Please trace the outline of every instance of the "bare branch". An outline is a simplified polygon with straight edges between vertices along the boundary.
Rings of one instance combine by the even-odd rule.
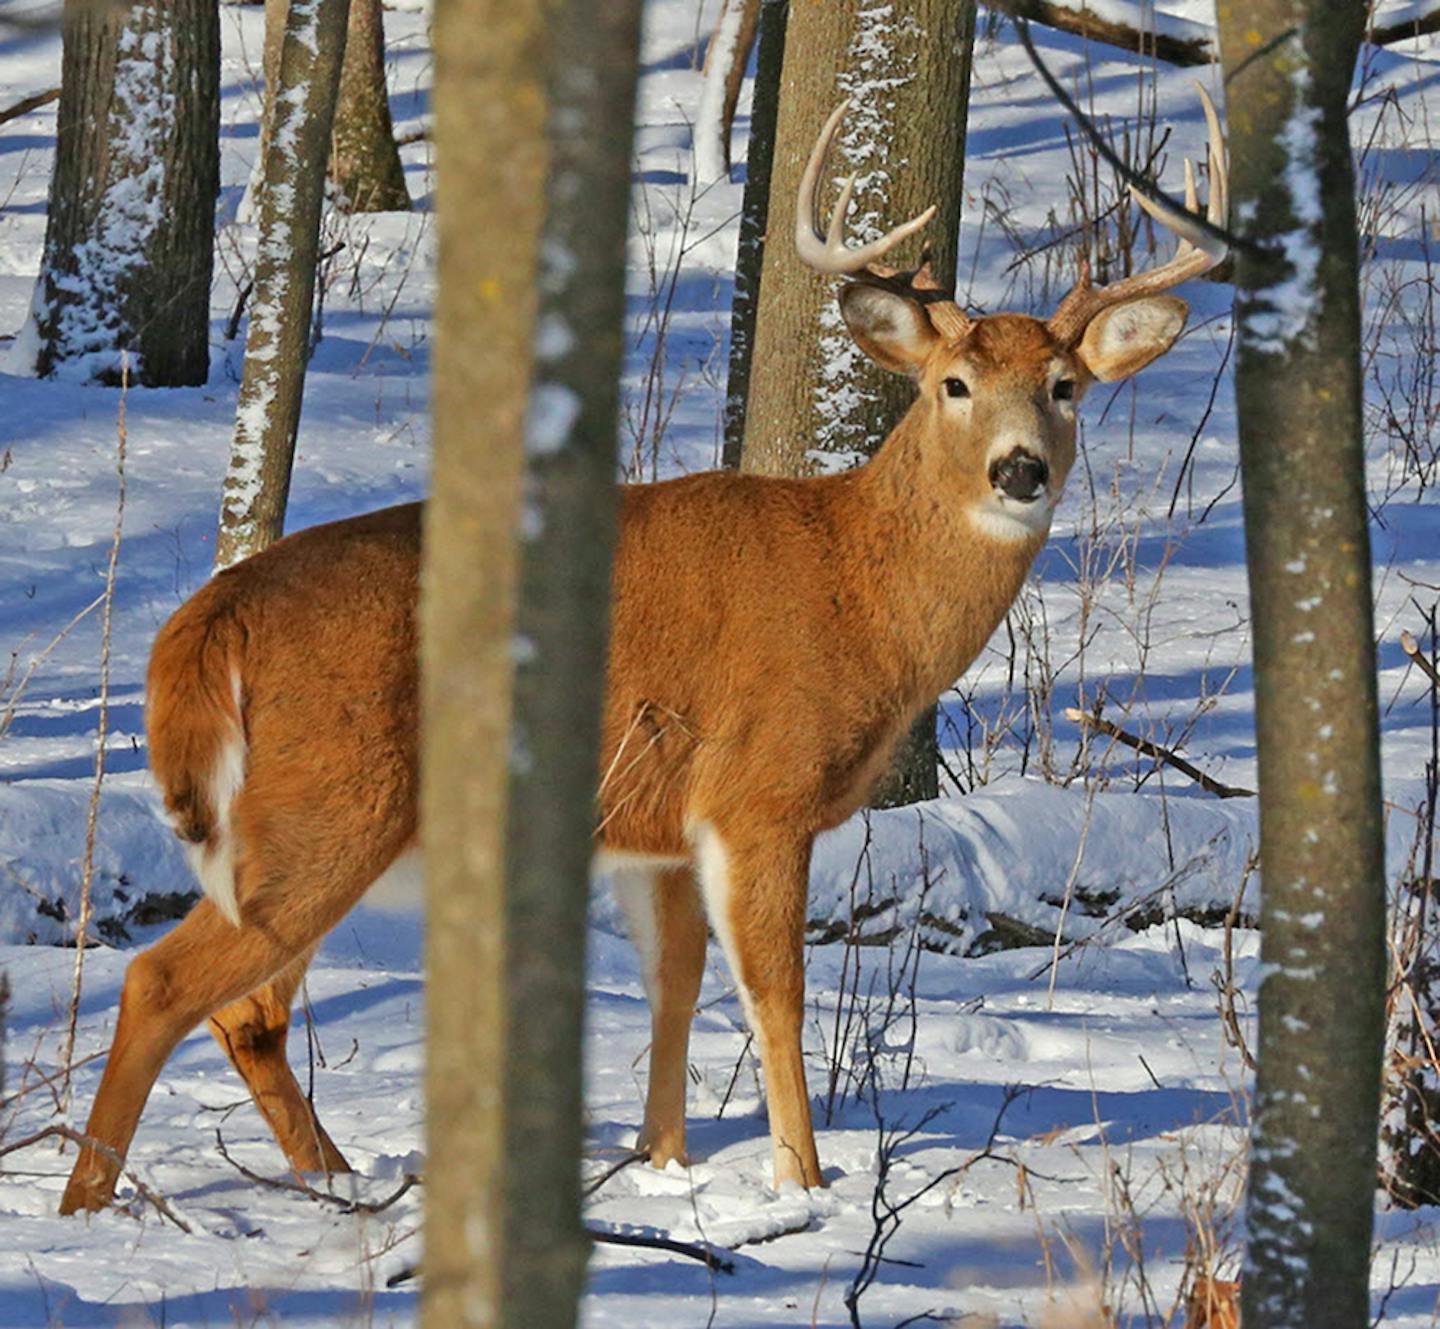
[[[1406,39],[1440,32],[1440,5],[1436,5],[1428,12],[1418,17],[1412,17],[1400,22],[1384,26],[1372,26],[1366,34],[1366,40],[1373,45],[1382,46],[1394,44]]]
[[[107,1143],[65,1125],[55,1124],[0,1148],[0,1157],[34,1145],[48,1138],[61,1138],[83,1148],[90,1148],[117,1166],[136,1189],[137,1194],[156,1209],[159,1214],[188,1235],[194,1230],[170,1208],[164,1198],[138,1178],[134,1172],[123,1168],[124,1156]],[[112,1201],[110,1206],[121,1212],[127,1212]]]
[[[1066,708],[1064,715],[1067,720],[1092,728],[1144,755],[1152,757],[1178,770],[1203,788],[1221,798],[1254,797],[1256,792],[1245,788],[1228,786],[1214,779],[1174,752],[1158,744],[1131,734],[1099,715],[1082,711],[1076,708]]]
[[[390,1194],[379,1201],[367,1201],[341,1196],[314,1188],[297,1175],[294,1180],[264,1176],[246,1167],[231,1156],[226,1148],[220,1128],[216,1128],[216,1144],[221,1157],[246,1179],[270,1189],[292,1192],[318,1202],[334,1206],[342,1214],[375,1215],[391,1207],[415,1186],[423,1183],[423,1176],[413,1173],[405,1173],[401,1184]]]
[[[1429,679],[1433,688],[1440,688],[1440,676],[1435,667],[1422,651],[1416,638],[1407,630],[1400,633],[1400,644],[1402,649]]]
[[[1143,55],[1151,55],[1173,65],[1191,67],[1207,65],[1217,61],[1216,45],[1212,37],[1183,38],[1150,29],[1145,29],[1102,17],[1083,5],[1077,7],[1048,0],[994,0],[994,7],[1018,19],[1032,20],[1042,25]]]
[[[58,100],[61,90],[58,86],[39,93],[30,95],[0,110],[0,124],[5,124],[30,112]]]

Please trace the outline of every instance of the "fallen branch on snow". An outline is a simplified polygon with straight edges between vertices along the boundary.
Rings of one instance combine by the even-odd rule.
[[[1146,756],[1150,756],[1179,771],[1208,791],[1220,798],[1255,797],[1255,791],[1241,787],[1228,786],[1214,779],[1174,752],[1149,740],[1130,734],[1102,716],[1067,707],[1064,713],[1066,720],[1089,727]]]

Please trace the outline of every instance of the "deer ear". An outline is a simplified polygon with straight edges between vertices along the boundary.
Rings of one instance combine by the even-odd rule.
[[[1101,310],[1087,325],[1078,349],[1079,357],[1098,381],[1109,382],[1132,375],[1170,349],[1184,327],[1189,305],[1184,300],[1169,294],[1136,299]]]
[[[922,304],[897,292],[859,282],[845,285],[840,294],[841,311],[853,340],[868,357],[887,370],[917,377],[938,338]]]

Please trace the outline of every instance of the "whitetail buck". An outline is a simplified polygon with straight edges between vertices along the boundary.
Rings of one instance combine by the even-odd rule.
[[[1171,263],[1098,289],[1083,278],[1048,322],[1015,313],[973,319],[921,275],[897,276],[877,259],[928,219],[928,212],[862,249],[846,249],[841,233],[848,185],[824,237],[815,226],[821,177],[843,105],[823,129],[802,179],[797,244],[811,268],[851,276],[840,301],[853,338],[878,364],[914,378],[918,398],[870,464],[840,475],[792,480],[715,472],[622,490],[597,835],[600,859],[616,876],[643,962],[654,1027],[642,1142],[656,1165],[684,1157],[686,1052],[710,923],[722,944],[758,1043],[767,1088],[775,1180],[821,1186],[801,1049],[805,905],[812,839],[859,808],[911,719],[970,664],[1008,609],[1045,537],[1075,452],[1075,411],[1090,382],[1128,376],[1170,348],[1185,322],[1185,302],[1158,293],[1217,264],[1224,249],[1182,215],[1149,200],[1145,207],[1183,237]],[[206,896],[171,934],[130,963],[111,1054],[87,1130],[103,1147],[82,1150],[62,1200],[62,1213],[106,1205],[150,1087],[177,1042],[206,1018],[297,1170],[347,1168],[299,1089],[284,1055],[291,999],[318,941],[417,837],[417,601],[421,521],[415,505],[309,529],[218,575],[173,616],[156,640],[147,683],[151,765],[181,836],[192,844]],[[1224,220],[1223,146],[1209,101],[1211,222]]]

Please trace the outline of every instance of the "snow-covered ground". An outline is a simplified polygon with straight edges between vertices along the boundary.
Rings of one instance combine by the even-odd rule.
[[[1196,284],[1184,341],[1132,385],[1096,390],[1083,409],[1083,450],[1052,541],[1010,622],[944,705],[950,796],[930,806],[860,818],[821,841],[813,881],[807,1050],[828,1191],[770,1192],[763,1107],[737,1001],[714,954],[692,1043],[691,1170],[622,1169],[589,1200],[592,1223],[733,1248],[729,1274],[668,1255],[597,1246],[584,1313],[586,1326],[850,1324],[846,1291],[873,1273],[857,1304],[865,1326],[973,1312],[1034,1324],[1052,1293],[1089,1283],[1131,1323],[1164,1322],[1191,1269],[1234,1273],[1247,1080],[1217,1011],[1216,976],[1235,985],[1241,1024],[1257,977],[1257,937],[1216,926],[1229,905],[1253,912],[1254,800],[1220,800],[1065,721],[1066,706],[1090,707],[1173,747],[1227,785],[1254,786],[1253,697],[1231,383],[1227,288]],[[0,961],[13,987],[0,1132],[8,1143],[89,1110],[129,950],[157,933],[139,902],[192,887],[144,772],[142,673],[153,630],[206,577],[235,408],[241,344],[222,339],[255,237],[233,220],[257,140],[260,7],[226,6],[221,224],[211,380],[204,389],[129,392],[124,504],[94,878],[105,946],[87,952],[72,1102],[55,1087],[76,953],[50,944],[71,936],[96,755],[101,594],[117,511],[117,390],[29,380],[0,358]],[[413,1324],[417,1285],[385,1280],[420,1259],[420,1190],[366,1215],[258,1184],[227,1161],[281,1179],[283,1160],[214,1042],[199,1031],[171,1059],[143,1116],[130,1164],[190,1231],[141,1203],[82,1222],[54,1215],[68,1160],[46,1142],[0,1158],[0,1325]],[[1440,395],[1429,377],[1437,159],[1426,113],[1440,52],[1432,41],[1371,54],[1358,85],[1372,413],[1369,456],[1392,874],[1403,868],[1430,743],[1424,689],[1396,642],[1440,596],[1440,526],[1429,488]],[[640,98],[623,461],[633,475],[700,469],[715,464],[740,178],[692,190],[688,143],[700,87],[695,47],[715,19],[716,0],[649,0]],[[404,149],[415,213],[331,222],[323,338],[311,369],[292,496],[292,528],[416,496],[426,489],[433,180],[424,143]],[[326,1128],[361,1171],[360,1197],[383,1202],[421,1162],[423,1013],[418,910],[361,908],[326,943],[307,981],[315,1045],[297,1028],[291,1056],[310,1071]],[[1047,310],[1070,276],[1054,253],[1022,257],[1068,220],[1065,124],[1008,32],[981,25],[971,111],[961,292],[974,308]],[[606,896],[596,898],[590,973],[588,1099],[594,1177],[623,1154],[638,1123],[649,1025],[636,961]],[[1192,75],[1040,32],[1045,57],[1099,114],[1169,126],[1168,179],[1205,141]],[[53,105],[0,127],[0,337],[21,330],[39,260],[55,125]],[[1427,1214],[1383,1214],[1374,1289],[1390,1323],[1430,1323],[1440,1294],[1440,1239]],[[400,134],[423,125],[432,64],[423,14],[410,6],[387,14],[391,87]],[[0,107],[59,81],[55,36],[0,33]],[[886,1206],[906,1206],[876,1265],[865,1254]],[[825,944],[857,908],[865,946]],[[1193,24],[1211,20],[1207,0],[1163,6]]]

